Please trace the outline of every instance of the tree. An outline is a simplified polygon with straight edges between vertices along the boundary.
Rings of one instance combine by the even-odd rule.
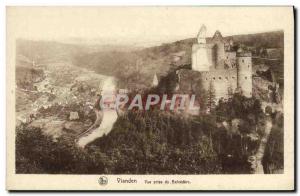
[[[209,86],[207,100],[207,105],[210,112],[212,112],[215,108],[216,104],[215,91],[212,81],[210,81]]]
[[[77,147],[73,137],[63,135],[55,141],[51,136],[44,135],[40,129],[28,127],[21,125],[16,129],[16,173],[28,173],[32,174],[35,173],[42,174],[40,173],[55,174],[76,174],[103,173],[108,164],[104,164],[107,159],[103,153],[99,152],[86,152],[88,150]]]
[[[228,97],[232,97],[233,95],[233,89],[231,85],[228,87]]]
[[[268,139],[264,153],[264,156],[262,161],[264,169],[264,172],[269,174],[272,173],[283,173],[284,165],[284,139],[283,122],[284,122],[283,118],[283,114],[280,112],[275,112],[273,119],[273,125]]]

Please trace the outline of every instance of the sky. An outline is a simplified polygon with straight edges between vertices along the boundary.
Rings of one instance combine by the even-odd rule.
[[[252,33],[263,32],[283,29],[284,22],[288,12],[293,8],[290,7],[7,7],[7,19],[8,37],[10,32],[18,38],[32,39],[37,40],[67,40],[84,41],[88,40],[104,44],[128,44],[153,45],[187,38],[196,37],[198,31],[202,24],[207,25],[207,36],[212,36],[216,30],[220,30],[223,36]]]

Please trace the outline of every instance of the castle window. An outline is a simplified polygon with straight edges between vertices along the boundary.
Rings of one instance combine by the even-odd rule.
[[[243,64],[244,63],[244,59],[242,59]]]
[[[225,77],[226,80],[228,80],[228,77]]]
[[[223,78],[219,77],[220,80]]]
[[[215,80],[215,77],[213,77],[213,80]]]
[[[208,80],[208,78],[205,79]]]
[[[247,77],[244,78],[247,79]]]

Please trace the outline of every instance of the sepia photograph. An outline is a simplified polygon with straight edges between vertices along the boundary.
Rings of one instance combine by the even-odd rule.
[[[81,188],[70,185],[38,185],[43,176],[55,181],[56,177],[93,176],[95,186],[105,190],[124,189],[159,189],[204,189],[218,190],[218,184],[198,185],[197,176],[203,179],[232,178],[236,185],[219,185],[219,189],[262,189],[265,179],[271,179],[265,187],[269,190],[291,190],[294,186],[294,64],[293,7],[281,7],[7,7],[7,54],[8,130],[8,186],[14,189],[56,189],[90,189],[95,190],[94,185],[83,184]],[[25,188],[29,178],[37,182],[35,188]],[[23,184],[13,180],[16,176],[24,177]],[[251,177],[253,185],[247,185],[247,177]],[[280,185],[281,177],[286,182]]]

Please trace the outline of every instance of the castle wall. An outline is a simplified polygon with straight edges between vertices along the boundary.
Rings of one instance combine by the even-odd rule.
[[[217,42],[215,46],[216,48],[216,69],[223,69],[224,67],[225,52],[225,48],[224,43],[220,41],[221,42]]]
[[[210,66],[209,59],[208,61],[207,49],[206,44],[194,44],[192,48],[192,69],[198,71],[208,71]]]
[[[241,90],[243,95],[247,97],[251,97],[252,95],[252,59],[251,55],[249,56],[239,56],[237,57],[238,77],[237,85]]]
[[[227,43],[218,30],[216,32],[212,39],[207,42],[203,39],[204,35],[198,36],[198,43],[193,45],[192,50],[192,70],[198,71],[201,75],[201,79],[204,89],[209,92],[212,89],[214,92],[216,101],[222,98],[227,99],[232,92],[233,94],[237,90],[241,91],[244,96],[248,97],[252,97],[252,60],[251,53],[247,52],[243,52],[243,50],[233,51],[231,49],[232,43]],[[206,29],[202,28],[200,32],[206,32]]]
[[[211,70],[208,72],[203,72],[202,75],[202,80],[203,86],[206,91],[209,91],[211,86],[214,88],[214,92],[216,100],[220,100],[218,99],[223,98],[227,99],[229,96],[230,89],[231,89],[233,93],[237,87],[237,70],[235,69],[222,70],[214,69],[216,70]],[[209,84],[211,83],[212,85]]]
[[[215,67],[215,63],[214,54],[213,46],[210,44],[206,44],[207,48],[207,54],[208,60],[210,67]]]
[[[227,68],[236,68],[236,52],[234,51],[230,52],[226,52],[225,55],[225,68],[226,66],[227,64]]]

